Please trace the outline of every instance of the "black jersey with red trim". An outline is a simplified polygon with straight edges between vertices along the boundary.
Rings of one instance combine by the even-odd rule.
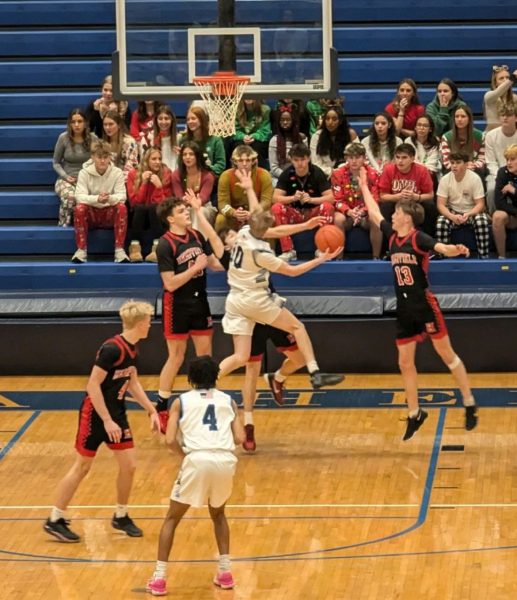
[[[405,236],[399,237],[388,221],[384,220],[380,222],[380,228],[389,240],[389,249],[391,262],[394,275],[394,281],[397,298],[406,300],[409,298],[416,299],[420,298],[425,299],[425,290],[429,287],[428,276],[430,254],[437,242],[432,237],[421,231],[413,229]]]
[[[125,397],[131,376],[136,373],[137,347],[126,340],[119,334],[105,341],[98,351],[94,364],[108,373],[101,385],[101,389],[106,406],[113,419],[125,413]]]
[[[160,273],[173,271],[176,275],[186,271],[195,261],[198,256],[203,253],[208,256],[212,254],[211,246],[199,232],[188,228],[184,235],[179,235],[169,231],[160,238],[157,249],[158,269]],[[187,301],[206,296],[206,269],[199,274],[193,277],[181,287],[173,291],[175,301]]]

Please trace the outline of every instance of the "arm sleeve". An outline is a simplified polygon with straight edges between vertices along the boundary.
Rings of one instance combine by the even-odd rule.
[[[272,180],[270,174],[265,169],[261,169],[259,174],[261,186],[260,192],[260,196],[258,199],[263,210],[269,210],[271,206],[272,202],[273,192]]]
[[[255,262],[258,266],[263,268],[271,272],[276,272],[285,263],[279,258],[275,256],[271,250],[253,250],[253,258]]]
[[[389,239],[393,234],[394,232],[392,226],[389,222],[384,219],[380,222],[379,226],[384,235]]]
[[[212,152],[212,156],[210,157],[211,163],[211,169],[218,177],[225,170],[226,166],[226,156],[223,142],[221,138],[217,136],[213,136],[211,139]]]
[[[87,173],[83,168],[79,173],[76,188],[76,193],[75,193],[77,204],[86,204],[92,206],[96,204],[98,196],[97,194],[94,195],[89,193],[88,183],[87,178]]]
[[[127,197],[126,190],[125,180],[123,172],[119,168],[115,176],[115,180],[113,190],[110,194],[110,199],[109,204],[114,205],[125,202]]]
[[[143,181],[137,191],[135,188],[135,181],[137,174],[137,169],[133,169],[128,173],[127,186],[127,194],[131,207],[143,203],[145,196],[145,191],[147,187],[148,183]]]
[[[273,177],[279,178],[283,171],[279,164],[278,160],[277,143],[278,136],[274,135],[269,142],[269,147],[268,151],[270,170]]]
[[[268,142],[272,134],[270,120],[270,110],[269,106],[265,105],[262,108],[262,120],[257,128],[251,135],[255,140],[263,142]]]
[[[437,241],[427,234],[419,230],[416,235],[416,240],[418,248],[427,251],[432,251],[437,243]]]
[[[229,171],[225,171],[219,179],[218,186],[217,194],[218,198],[218,208],[220,213],[226,217],[230,217],[234,214],[235,210],[231,205],[230,180]]]
[[[444,134],[441,139],[440,145],[441,161],[443,166],[445,170],[450,170],[450,162],[449,158],[450,154],[450,149],[448,140]]]
[[[199,195],[201,199],[203,205],[204,205],[210,202],[211,195],[215,180],[215,177],[211,171],[203,171],[201,177],[201,181]]]

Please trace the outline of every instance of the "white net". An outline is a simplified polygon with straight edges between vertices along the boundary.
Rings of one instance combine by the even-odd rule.
[[[209,134],[222,137],[227,137],[235,135],[235,125],[237,112],[237,108],[246,87],[249,82],[249,78],[230,75],[224,76],[215,74],[213,77],[194,78],[194,82],[198,89],[200,94],[204,101],[206,110],[209,117]]]

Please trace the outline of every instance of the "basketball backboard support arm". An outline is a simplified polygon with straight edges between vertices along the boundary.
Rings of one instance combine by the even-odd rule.
[[[221,22],[221,6],[227,10],[226,0],[196,0],[199,4],[190,3],[197,22],[189,26],[189,16],[177,17],[184,4],[181,0],[171,0],[165,4],[160,0],[116,0],[117,30],[117,49],[112,56],[113,93],[117,99],[136,100],[151,100],[198,99],[199,93],[192,78],[212,74],[218,70],[217,57],[221,58],[220,40],[233,36],[236,53],[237,75],[251,77],[245,97],[261,99],[292,98],[312,99],[338,96],[338,53],[332,46],[332,0],[285,0],[281,3],[264,0],[242,2],[235,0],[233,27],[226,27],[229,18],[226,14]],[[261,26],[256,26],[257,16],[254,12],[259,11]],[[218,21],[218,27],[214,27],[214,14]],[[270,11],[265,18],[264,11]]]

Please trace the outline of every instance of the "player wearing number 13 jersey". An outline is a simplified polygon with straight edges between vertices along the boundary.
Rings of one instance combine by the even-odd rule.
[[[397,341],[399,365],[403,379],[409,411],[406,431],[402,440],[409,440],[422,425],[427,417],[427,413],[419,408],[418,398],[417,373],[415,363],[416,344],[429,336],[435,350],[451,372],[460,389],[465,410],[465,426],[468,431],[477,425],[477,409],[464,364],[452,347],[438,301],[429,289],[427,276],[430,250],[451,257],[469,254],[468,248],[461,244],[453,245],[437,242],[431,237],[415,229],[424,222],[424,210],[419,202],[411,200],[402,200],[397,202],[391,224],[384,220],[378,205],[369,191],[366,171],[362,168],[360,176],[360,186],[370,218],[374,224],[378,225],[388,238],[397,299]]]
[[[154,595],[166,595],[167,564],[176,528],[190,506],[199,507],[207,503],[212,521],[219,553],[219,566],[213,582],[222,589],[231,589],[234,585],[231,569],[229,551],[230,538],[228,525],[225,514],[225,504],[231,494],[237,460],[233,452],[235,445],[243,442],[245,438],[244,429],[238,416],[236,403],[226,394],[215,388],[220,368],[210,356],[201,356],[191,361],[188,372],[189,382],[193,389],[174,400],[170,412],[166,435],[166,444],[184,457],[180,470],[172,490],[169,508],[160,532],[157,561],[154,573],[147,583],[146,590]],[[181,445],[177,440],[178,431],[182,437]]]

